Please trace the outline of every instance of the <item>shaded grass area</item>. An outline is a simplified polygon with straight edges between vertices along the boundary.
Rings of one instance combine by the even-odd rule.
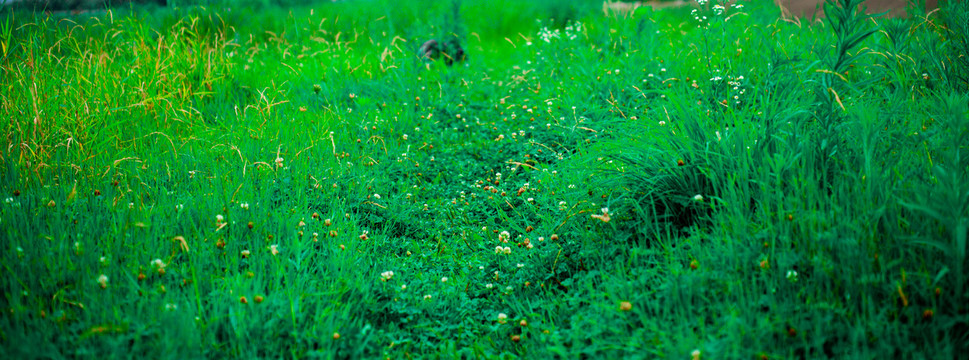
[[[855,3],[829,4],[828,19],[812,26],[782,21],[768,4],[707,5],[605,17],[596,4],[501,1],[452,3],[362,1],[252,12],[217,7],[111,11],[91,18],[2,13],[1,117],[0,228],[4,276],[0,281],[0,355],[7,357],[283,357],[287,358],[430,357],[689,357],[697,351],[705,358],[955,357],[969,346],[964,272],[969,201],[965,3],[944,4],[942,12],[903,19],[871,18],[849,11]],[[419,61],[415,50],[425,39],[456,34],[470,58],[453,66]]]

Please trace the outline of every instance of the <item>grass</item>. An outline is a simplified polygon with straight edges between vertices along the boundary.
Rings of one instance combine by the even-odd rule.
[[[605,16],[597,3],[521,1],[434,3],[373,0],[248,11],[224,6],[124,9],[79,16],[1,11],[0,178],[0,260],[0,356],[7,358],[578,358],[954,358],[969,350],[969,314],[965,272],[969,218],[969,73],[965,2],[945,2],[939,12],[895,19],[864,16],[847,0],[827,4],[830,17],[816,22],[781,20],[777,9],[758,2],[717,8],[714,4]],[[452,67],[421,63],[414,52],[425,39],[453,34],[462,38],[470,60]]]

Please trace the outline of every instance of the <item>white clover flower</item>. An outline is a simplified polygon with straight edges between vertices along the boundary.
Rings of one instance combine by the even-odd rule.
[[[502,250],[502,252],[506,255],[511,254],[511,248],[509,247],[504,247]]]
[[[698,202],[702,202],[704,201],[704,197],[702,195],[698,194],[693,197],[694,202],[695,201]]]
[[[155,258],[157,259],[152,260],[151,264],[156,270],[160,270],[165,268],[167,265],[159,258]]]
[[[489,283],[484,286],[488,289],[492,289],[494,285],[491,283]]]
[[[497,317],[497,319],[498,323],[503,324],[507,322],[508,316],[504,313],[499,313]]]
[[[224,216],[220,214],[218,214],[217,216],[216,214],[216,219],[217,223],[222,223],[224,220]]]
[[[246,202],[242,203],[241,202],[240,207],[244,210],[248,210],[249,208],[249,204]]]
[[[272,244],[274,245],[270,245],[270,250],[273,256],[279,255],[278,244]]]
[[[786,274],[786,278],[792,282],[796,282],[797,280],[798,273],[794,270],[788,270]]]
[[[97,281],[100,285],[102,288],[106,288],[109,280],[107,276],[103,274],[102,274],[98,277]]]
[[[442,277],[441,280],[442,283],[446,283],[448,280],[448,278],[446,277]]]
[[[385,271],[380,274],[382,281],[387,281],[392,279],[394,275],[394,272],[392,271]]]

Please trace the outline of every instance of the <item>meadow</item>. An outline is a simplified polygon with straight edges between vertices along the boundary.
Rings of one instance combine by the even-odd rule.
[[[969,4],[944,1],[930,14],[912,7],[907,18],[868,16],[855,10],[856,0],[829,1],[825,19],[784,19],[768,1],[722,4],[714,0],[679,8],[604,13],[601,2],[358,0],[293,7],[240,7],[212,2],[207,6],[131,7],[78,15],[0,9],[0,359],[119,358],[465,358],[672,358],[676,359],[957,358],[969,352],[969,288],[966,277],[969,215]],[[415,52],[426,39],[459,37],[469,58],[464,62],[422,61]]]

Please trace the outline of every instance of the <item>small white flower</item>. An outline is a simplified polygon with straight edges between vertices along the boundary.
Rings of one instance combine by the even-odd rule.
[[[177,204],[175,207],[177,211],[182,211],[184,209],[184,205],[182,204]]]
[[[699,194],[698,194],[693,197],[693,199],[694,201],[699,202],[703,202],[704,200],[703,196]]]
[[[511,254],[511,248],[509,247],[504,247],[502,250],[503,253],[507,255],[510,254]]]
[[[167,303],[165,306],[165,310],[168,311],[172,311],[177,310],[177,304],[173,303]]]
[[[152,260],[151,265],[157,270],[164,269],[167,265],[159,258],[155,258],[157,259]]]
[[[432,299],[432,295],[428,294],[424,296],[424,300],[430,300]]]
[[[491,283],[489,283],[484,286],[488,289],[492,289],[494,285]]]
[[[108,284],[108,278],[106,275],[102,274],[98,277],[97,281],[100,285],[102,288],[106,288]]]
[[[224,220],[224,216],[220,214],[219,213],[216,217],[217,224],[218,223],[222,223]]]
[[[789,270],[786,275],[786,278],[789,280],[793,282],[797,281],[797,277],[798,275],[796,271],[794,270]]]
[[[406,284],[402,284],[401,286],[401,290],[405,290],[407,289],[407,285]]]
[[[385,271],[380,274],[382,279],[382,281],[387,281],[392,279],[394,275],[394,272],[392,271]]]
[[[249,203],[245,202],[243,203],[241,203],[240,206],[243,210],[248,210],[249,208]]]
[[[278,245],[279,244],[272,244],[274,245],[270,245],[270,250],[273,256],[277,255],[279,254]]]
[[[508,316],[504,313],[499,313],[497,317],[497,321],[502,324],[506,323]]]
[[[517,266],[517,268],[523,268],[525,265],[522,263],[518,263]]]
[[[448,278],[446,277],[442,277],[441,280],[442,283],[446,283],[448,280]]]
[[[502,231],[499,235],[499,240],[503,242],[507,242],[510,238],[510,233],[507,231]]]

